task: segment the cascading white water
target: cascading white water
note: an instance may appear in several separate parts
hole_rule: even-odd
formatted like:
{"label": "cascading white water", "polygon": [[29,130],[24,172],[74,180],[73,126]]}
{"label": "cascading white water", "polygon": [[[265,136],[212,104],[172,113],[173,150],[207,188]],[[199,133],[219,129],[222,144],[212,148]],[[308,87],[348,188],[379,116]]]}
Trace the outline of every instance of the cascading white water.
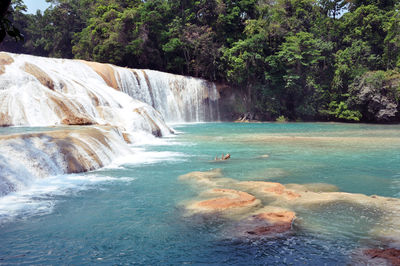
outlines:
{"label": "cascading white water", "polygon": [[[76,117],[68,119],[70,114],[78,114],[80,123],[114,124],[129,129],[133,129],[126,117],[137,106],[152,113],[150,106],[154,107],[163,117],[167,122],[188,122],[219,121],[219,111],[218,106],[219,94],[214,83],[199,79],[149,70],[137,70],[84,61],[57,59],[5,53],[0,53],[0,102],[0,119],[12,125],[48,125],[77,123]],[[114,116],[110,122],[110,117],[104,117],[105,111],[109,116],[111,108]],[[123,92],[132,97],[127,97],[118,91]],[[122,117],[117,113],[124,113]]]}
{"label": "cascading white water", "polygon": [[214,83],[199,79],[150,70],[142,70],[113,67],[118,74],[118,85],[120,90],[128,94],[132,97],[151,105],[163,115],[165,120],[169,122],[188,122],[219,121],[219,110],[218,106],[219,94]]}
{"label": "cascading white water", "polygon": [[111,124],[129,132],[145,131],[159,135],[169,134],[170,130],[161,117],[152,107],[147,104],[132,98],[121,92],[110,87],[103,78],[89,66],[81,61],[46,58],[24,55],[6,54],[2,53],[2,57],[8,58],[11,63],[1,66],[5,69],[0,77],[0,125],[9,125],[45,126],[63,124]]}
{"label": "cascading white water", "polygon": [[17,134],[5,136],[0,136],[0,196],[28,187],[30,183],[39,178],[43,178],[54,175],[83,172],[96,169],[105,166],[118,156],[131,153],[123,139],[120,132],[115,128],[105,127],[76,127],[74,128],[61,128],[57,130],[39,133],[25,134]]}

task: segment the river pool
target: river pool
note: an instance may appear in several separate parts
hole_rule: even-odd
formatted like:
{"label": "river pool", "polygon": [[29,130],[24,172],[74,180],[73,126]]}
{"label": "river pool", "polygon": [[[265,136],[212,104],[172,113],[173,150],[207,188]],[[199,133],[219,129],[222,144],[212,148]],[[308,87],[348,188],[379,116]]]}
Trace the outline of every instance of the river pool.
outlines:
{"label": "river pool", "polygon": [[[177,180],[179,176],[194,171],[207,171],[219,168],[225,177],[245,181],[249,180],[278,182],[284,184],[328,183],[336,186],[339,191],[400,198],[400,126],[328,123],[265,123],[245,124],[225,123],[173,124],[177,134],[163,139],[146,139],[138,141],[132,146],[133,154],[118,159],[110,166],[93,172],[50,177],[36,182],[28,189],[0,198],[0,264],[68,264],[72,265],[93,264],[177,265],[181,264],[278,265],[286,264],[331,265],[354,263],[354,258],[360,248],[380,245],[379,239],[368,232],[378,222],[382,214],[366,208],[359,208],[349,203],[327,205],[316,211],[305,210],[300,207],[296,210],[297,217],[291,233],[271,238],[237,238],[229,234],[232,221],[218,217],[193,217],[185,215],[184,202],[197,197],[201,188]],[[223,162],[212,161],[216,155],[220,157],[222,153],[231,153],[231,159]],[[0,134],[8,133],[4,128]]]}

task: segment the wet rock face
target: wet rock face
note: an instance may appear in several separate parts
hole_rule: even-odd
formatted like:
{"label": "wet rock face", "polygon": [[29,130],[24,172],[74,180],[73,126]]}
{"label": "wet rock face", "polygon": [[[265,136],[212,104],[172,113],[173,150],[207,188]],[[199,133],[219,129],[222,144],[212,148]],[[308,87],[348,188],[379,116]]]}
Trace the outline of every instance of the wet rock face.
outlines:
{"label": "wet rock face", "polygon": [[400,265],[400,251],[399,249],[389,248],[387,249],[369,249],[364,251],[364,254],[371,258],[372,259],[378,258],[383,259],[392,265]]}
{"label": "wet rock face", "polygon": [[13,63],[14,61],[14,59],[9,55],[5,53],[0,53],[0,65],[8,65]]}
{"label": "wet rock face", "polygon": [[400,83],[400,76],[396,74],[388,76],[382,71],[372,71],[364,73],[364,75],[356,79],[351,86],[350,92],[354,99],[349,102],[351,107],[359,105],[368,107],[363,112],[363,117],[370,121],[387,122],[395,120],[399,115],[399,108],[398,93],[397,89]]}
{"label": "wet rock face", "polygon": [[84,60],[80,61],[84,63],[93,69],[97,74],[101,76],[108,86],[109,86],[117,90],[120,90],[113,68],[109,65],[95,62],[83,61]]}
{"label": "wet rock face", "polygon": [[36,78],[37,78],[40,83],[44,86],[50,89],[50,90],[54,90],[54,83],[52,79],[41,69],[38,67],[34,65],[29,63],[25,63],[23,69],[26,72],[32,75]]}
{"label": "wet rock face", "polygon": [[153,135],[157,137],[162,137],[162,132],[160,128],[157,124],[147,112],[145,109],[141,108],[135,108],[133,111],[133,112],[138,114],[144,118],[146,118],[147,119],[149,123],[150,129]]}
{"label": "wet rock face", "polygon": [[12,126],[12,121],[11,117],[7,114],[3,113],[0,113],[0,127],[5,127]]}
{"label": "wet rock face", "polygon": [[0,75],[5,73],[5,68],[6,70],[5,66],[13,63],[14,61],[14,59],[12,57],[5,53],[0,53]]}
{"label": "wet rock face", "polygon": [[70,115],[65,117],[61,120],[61,124],[68,125],[91,125],[95,124],[95,122],[88,118],[83,116]]}

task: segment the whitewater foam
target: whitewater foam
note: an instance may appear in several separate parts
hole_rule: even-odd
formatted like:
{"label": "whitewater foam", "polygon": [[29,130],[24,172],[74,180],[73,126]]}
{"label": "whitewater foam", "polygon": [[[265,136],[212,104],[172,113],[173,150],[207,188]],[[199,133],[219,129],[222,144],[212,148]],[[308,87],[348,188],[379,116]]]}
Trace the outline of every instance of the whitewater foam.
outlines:
{"label": "whitewater foam", "polygon": [[17,219],[26,219],[31,216],[36,215],[45,215],[51,213],[59,200],[59,196],[70,196],[84,190],[93,189],[97,186],[103,183],[120,182],[132,182],[137,179],[133,177],[116,177],[104,176],[93,173],[88,174],[81,174],[61,175],[51,176],[45,179],[39,179],[32,182],[31,186],[22,191],[15,192],[0,198],[0,224],[2,224]]}

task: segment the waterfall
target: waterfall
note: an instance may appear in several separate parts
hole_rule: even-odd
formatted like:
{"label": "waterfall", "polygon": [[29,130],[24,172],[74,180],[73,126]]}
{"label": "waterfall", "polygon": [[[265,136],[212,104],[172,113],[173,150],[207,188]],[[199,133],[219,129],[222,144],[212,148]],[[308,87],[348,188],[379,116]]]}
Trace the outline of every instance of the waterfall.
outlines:
{"label": "waterfall", "polygon": [[142,70],[114,67],[118,77],[118,86],[120,90],[128,94],[132,97],[148,104],[152,106],[162,114],[166,121],[171,122],[188,122],[219,121],[219,110],[218,106],[219,94],[214,83],[200,79],[150,70]]}
{"label": "waterfall", "polygon": [[[7,53],[0,53],[0,125],[45,125],[68,124],[116,124],[127,129],[132,129],[132,125],[127,124],[126,117],[137,106],[151,113],[152,107],[159,112],[166,122],[188,122],[219,121],[219,111],[218,106],[219,94],[214,83],[200,79],[165,73],[159,71],[131,69],[105,64],[76,60],[57,59]],[[115,117],[110,121],[109,115],[111,111]],[[166,133],[166,126],[161,125]],[[123,113],[122,117],[116,113]]]}

